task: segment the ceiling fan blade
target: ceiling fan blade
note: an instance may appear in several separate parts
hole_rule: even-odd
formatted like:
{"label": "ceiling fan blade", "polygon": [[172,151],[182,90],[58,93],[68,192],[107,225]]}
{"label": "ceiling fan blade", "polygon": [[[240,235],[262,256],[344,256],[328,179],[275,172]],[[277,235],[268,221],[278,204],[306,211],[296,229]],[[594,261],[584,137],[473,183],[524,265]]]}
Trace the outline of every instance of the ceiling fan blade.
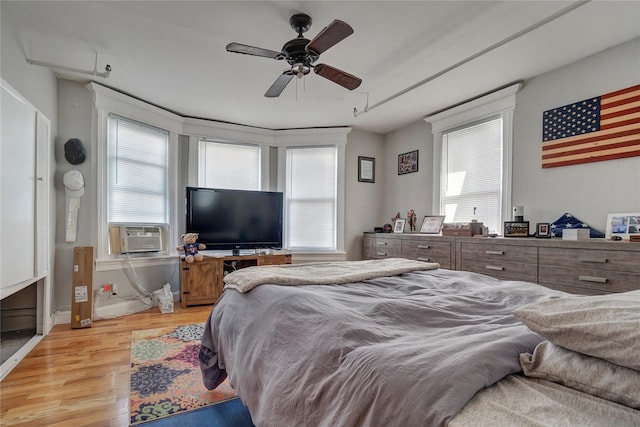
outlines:
{"label": "ceiling fan blade", "polygon": [[308,50],[312,50],[319,55],[350,35],[354,32],[351,26],[344,22],[339,20],[335,20],[326,27],[312,40],[308,43],[307,48]]}
{"label": "ceiling fan blade", "polygon": [[275,81],[267,91],[264,96],[267,97],[278,97],[293,77],[291,70],[287,70],[281,74]]}
{"label": "ceiling fan blade", "polygon": [[353,90],[360,86],[362,81],[361,79],[343,71],[331,66],[324,64],[317,64],[314,68],[315,73],[344,87],[349,90]]}
{"label": "ceiling fan blade", "polygon": [[281,52],[266,49],[233,42],[234,43],[229,43],[226,47],[226,51],[230,52],[250,55],[264,57],[275,59],[280,59],[279,56],[282,56]]}

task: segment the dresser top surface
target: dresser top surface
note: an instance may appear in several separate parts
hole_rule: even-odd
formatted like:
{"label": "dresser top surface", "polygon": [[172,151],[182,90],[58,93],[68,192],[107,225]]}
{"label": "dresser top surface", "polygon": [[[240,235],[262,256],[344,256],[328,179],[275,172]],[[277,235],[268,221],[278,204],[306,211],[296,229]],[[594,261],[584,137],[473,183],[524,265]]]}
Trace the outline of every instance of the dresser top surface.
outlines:
{"label": "dresser top surface", "polygon": [[439,239],[471,244],[493,244],[522,246],[543,247],[553,247],[604,250],[616,250],[637,252],[640,253],[640,243],[625,241],[614,241],[602,239],[570,240],[564,240],[560,238],[510,237],[490,237],[476,236],[472,237],[450,236],[443,236],[436,234],[410,233],[379,233],[367,232],[363,234],[376,238],[409,239]]}

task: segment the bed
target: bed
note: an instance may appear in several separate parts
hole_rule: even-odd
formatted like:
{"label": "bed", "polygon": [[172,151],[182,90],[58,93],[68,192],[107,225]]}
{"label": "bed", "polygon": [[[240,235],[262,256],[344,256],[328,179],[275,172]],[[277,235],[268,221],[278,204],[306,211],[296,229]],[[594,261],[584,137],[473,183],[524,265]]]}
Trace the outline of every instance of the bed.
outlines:
{"label": "bed", "polygon": [[526,282],[504,281],[476,273],[439,269],[437,264],[401,259],[249,267],[225,276],[225,293],[215,305],[207,321],[199,355],[204,385],[212,390],[228,377],[258,427],[307,426],[406,426],[592,425],[640,426],[640,291],[604,296],[576,296]]}

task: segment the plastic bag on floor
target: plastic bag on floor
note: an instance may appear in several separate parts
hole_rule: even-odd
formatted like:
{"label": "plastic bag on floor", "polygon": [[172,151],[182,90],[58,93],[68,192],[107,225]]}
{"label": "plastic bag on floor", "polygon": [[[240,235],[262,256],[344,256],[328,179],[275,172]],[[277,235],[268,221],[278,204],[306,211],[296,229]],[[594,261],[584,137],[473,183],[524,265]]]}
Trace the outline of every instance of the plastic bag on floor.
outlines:
{"label": "plastic bag on floor", "polygon": [[161,313],[170,313],[174,312],[174,306],[173,295],[171,291],[170,284],[166,283],[162,288],[157,290],[152,293],[153,295],[154,302],[156,302],[159,307]]}

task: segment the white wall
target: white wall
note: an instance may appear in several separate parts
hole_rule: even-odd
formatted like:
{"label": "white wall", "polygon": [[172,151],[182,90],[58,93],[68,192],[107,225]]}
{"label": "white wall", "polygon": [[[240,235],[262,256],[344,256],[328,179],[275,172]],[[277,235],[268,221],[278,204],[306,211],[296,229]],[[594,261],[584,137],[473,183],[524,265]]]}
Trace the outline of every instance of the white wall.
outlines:
{"label": "white wall", "polygon": [[[417,227],[420,227],[423,216],[433,214],[432,210],[433,162],[433,139],[429,124],[423,121],[419,121],[385,135],[385,156],[383,160],[386,172],[384,179],[384,208],[379,212],[377,225],[381,226],[386,223],[391,223],[391,218],[399,211],[401,218],[406,218],[409,209],[414,209],[417,219]],[[398,176],[398,155],[409,152],[418,149],[418,171]]]}
{"label": "white wall", "polygon": [[[564,67],[526,81],[524,87],[516,96],[517,105],[514,114],[513,176],[512,205],[522,205],[525,209],[525,220],[530,221],[532,230],[536,222],[552,222],[568,212],[604,233],[608,213],[640,212],[640,157],[614,160],[546,169],[541,168],[542,113],[546,110],[635,85],[640,84],[640,39],[636,39]],[[432,141],[430,125],[422,121],[408,125],[385,136],[385,151],[384,202],[379,221],[388,221],[398,210],[403,218],[410,207],[416,211],[419,225],[423,216],[431,213],[432,161]],[[414,149],[419,149],[419,173],[397,176],[397,155]]]}
{"label": "white wall", "polygon": [[[346,146],[345,197],[346,210],[345,219],[345,249],[347,253],[346,260],[358,260],[362,258],[362,232],[373,231],[374,226],[380,226],[379,219],[379,214],[383,209],[383,186],[384,178],[387,174],[384,160],[386,156],[384,151],[383,136],[359,130],[352,130],[348,135],[348,142]],[[371,157],[375,158],[375,183],[358,182],[358,156]]]}
{"label": "white wall", "polygon": [[1,21],[1,58],[0,65],[2,78],[6,81],[41,112],[51,120],[51,135],[56,135],[57,110],[56,103],[56,79],[51,69],[28,64],[23,49],[23,43],[20,39],[19,26],[4,9],[0,9]]}
{"label": "white wall", "polygon": [[636,157],[545,169],[541,169],[542,112],[546,110],[635,85],[640,84],[640,39],[636,39],[528,81],[517,95],[517,105],[514,116],[513,193],[512,204],[524,206],[526,219],[533,225],[537,222],[553,222],[566,212],[570,213],[604,233],[608,213],[640,212],[640,157]]}
{"label": "white wall", "polygon": [[[93,109],[92,94],[82,83],[61,79],[58,82],[58,135],[56,139],[55,151],[57,162],[55,204],[59,219],[56,224],[55,255],[55,261],[56,269],[54,293],[57,301],[57,309],[70,310],[71,301],[73,253],[75,246],[96,246],[95,228],[97,189],[95,170],[95,148],[92,144],[92,113]],[[85,184],[85,194],[81,197],[77,223],[76,242],[66,242],[65,221],[66,196],[62,180],[64,173],[75,168],[82,173]],[[78,165],[72,165],[65,160],[64,153],[64,144],[71,138],[76,138],[81,140],[87,152],[85,161]],[[94,279],[94,287],[98,283]]]}

